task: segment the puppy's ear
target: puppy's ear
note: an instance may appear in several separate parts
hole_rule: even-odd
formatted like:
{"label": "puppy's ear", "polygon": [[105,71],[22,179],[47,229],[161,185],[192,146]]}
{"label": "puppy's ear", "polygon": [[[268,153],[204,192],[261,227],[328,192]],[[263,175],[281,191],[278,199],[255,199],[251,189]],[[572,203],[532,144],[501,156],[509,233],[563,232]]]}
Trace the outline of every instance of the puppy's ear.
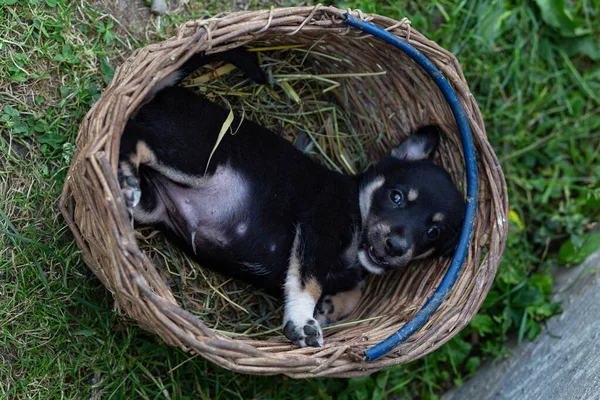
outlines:
{"label": "puppy's ear", "polygon": [[[455,220],[449,225],[444,230],[444,234],[438,241],[437,251],[436,254],[442,257],[452,257],[456,251],[459,240],[462,230],[463,219],[462,216],[460,218]],[[464,211],[460,211],[461,213]]]}
{"label": "puppy's ear", "polygon": [[453,256],[456,250],[458,242],[458,234],[456,234],[454,239],[449,240],[444,242],[437,250],[437,254],[441,257],[448,257],[448,258]]}
{"label": "puppy's ear", "polygon": [[392,156],[401,160],[414,161],[433,158],[439,146],[440,138],[439,127],[434,125],[429,125],[420,128],[397,147],[392,150],[391,154]]}

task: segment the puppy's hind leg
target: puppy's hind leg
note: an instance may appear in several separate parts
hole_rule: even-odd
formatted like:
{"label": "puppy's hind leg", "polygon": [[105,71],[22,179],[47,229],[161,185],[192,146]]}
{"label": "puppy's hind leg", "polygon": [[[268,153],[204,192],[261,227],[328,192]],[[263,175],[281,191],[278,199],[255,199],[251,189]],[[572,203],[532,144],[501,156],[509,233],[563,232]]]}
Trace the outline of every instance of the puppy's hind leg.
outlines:
{"label": "puppy's hind leg", "polygon": [[316,278],[312,277],[304,277],[301,270],[304,262],[303,249],[300,228],[297,228],[295,239],[293,245],[284,288],[285,296],[285,307],[283,325],[283,332],[287,338],[300,347],[304,347],[308,346],[319,347],[323,346],[323,337],[321,328],[317,320],[313,318],[314,309],[316,304],[322,293],[322,289]]}
{"label": "puppy's hind leg", "polygon": [[232,64],[242,71],[245,75],[256,83],[261,84],[267,84],[269,80],[267,75],[258,64],[253,56],[243,48],[235,48],[227,51],[211,54],[207,54],[203,51],[193,55],[183,64],[181,68],[165,78],[152,87],[145,98],[144,104],[149,102],[163,89],[177,85],[193,72],[205,65],[217,62],[226,62]]}
{"label": "puppy's hind leg", "polygon": [[151,166],[156,163],[156,156],[143,139],[144,130],[137,126],[138,124],[131,120],[126,128],[121,141],[118,169],[118,179],[126,206],[130,211],[137,206],[140,201],[142,195],[139,178],[139,167],[144,164]]}
{"label": "puppy's hind leg", "polygon": [[193,55],[180,69],[182,78],[190,74],[199,68],[207,64],[218,62],[224,62],[232,64],[242,71],[245,75],[256,83],[261,84],[268,84],[268,78],[266,74],[258,64],[254,56],[244,49],[240,47],[217,53],[205,54],[204,52]]}
{"label": "puppy's hind leg", "polygon": [[130,210],[137,206],[141,198],[141,191],[137,174],[136,169],[129,161],[122,161],[119,163],[118,174],[118,181],[121,188],[121,192],[127,208]]}

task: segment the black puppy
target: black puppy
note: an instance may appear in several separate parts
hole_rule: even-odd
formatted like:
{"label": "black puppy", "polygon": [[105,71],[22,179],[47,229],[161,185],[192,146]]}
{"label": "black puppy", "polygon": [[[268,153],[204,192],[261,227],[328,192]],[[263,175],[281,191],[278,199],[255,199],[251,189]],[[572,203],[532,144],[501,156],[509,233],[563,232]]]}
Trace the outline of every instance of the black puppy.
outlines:
{"label": "black puppy", "polygon": [[228,111],[182,87],[171,87],[198,66],[213,61],[231,61],[256,82],[264,83],[265,75],[249,54],[240,49],[208,56],[197,54],[179,71],[159,84],[148,101],[129,122],[123,134],[120,151],[119,180],[125,200],[136,222],[160,226],[167,236],[201,263],[272,292],[283,294],[285,302],[283,333],[298,346],[321,346],[323,342],[321,327],[349,314],[359,302],[365,270],[378,275],[402,267],[413,260],[436,256],[447,256],[453,253],[463,219],[464,202],[447,172],[431,161],[439,144],[439,135],[435,126],[422,127],[377,164],[360,175],[348,176],[330,170],[307,157],[290,143],[252,121],[236,119],[230,126],[239,127],[235,135],[226,134],[211,156]]}

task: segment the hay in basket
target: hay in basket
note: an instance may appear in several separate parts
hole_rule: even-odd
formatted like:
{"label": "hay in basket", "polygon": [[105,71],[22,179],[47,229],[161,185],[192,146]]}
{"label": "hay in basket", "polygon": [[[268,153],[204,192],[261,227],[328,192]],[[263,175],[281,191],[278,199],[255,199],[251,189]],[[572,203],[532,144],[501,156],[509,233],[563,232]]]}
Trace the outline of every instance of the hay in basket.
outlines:
{"label": "hay in basket", "polygon": [[[458,132],[449,106],[425,72],[400,51],[343,24],[345,10],[321,5],[224,14],[182,25],[176,38],[137,50],[116,72],[115,77],[82,122],[77,140],[77,150],[66,180],[60,208],[82,251],[84,261],[114,295],[115,305],[147,330],[159,335],[168,343],[204,357],[225,368],[242,373],[267,375],[282,374],[297,378],[324,376],[346,377],[366,375],[389,366],[410,362],[440,347],[467,325],[482,303],[493,280],[506,240],[507,193],[501,167],[487,140],[481,114],[454,56],[410,27],[408,20],[398,21],[373,14],[351,13],[378,25],[411,44],[431,60],[452,85],[468,117],[478,158],[479,186],[478,214],[468,254],[455,286],[427,323],[404,343],[376,361],[364,361],[364,351],[393,334],[419,310],[439,285],[450,260],[432,260],[384,277],[370,279],[359,307],[341,324],[325,331],[325,347],[296,349],[279,331],[278,302],[243,284],[202,269],[148,230],[135,233],[120,193],[116,175],[120,138],[126,123],[154,84],[173,72],[193,54],[201,51],[216,52],[244,45],[256,51],[279,85],[260,90],[219,71],[216,78],[194,77],[186,83],[192,86],[202,83],[204,94],[290,138],[299,130],[307,131],[316,154],[328,166],[352,173],[364,167],[367,161],[376,160],[415,128],[426,123],[439,123],[447,133],[442,142],[439,163],[448,169],[460,188],[465,188],[464,162]],[[313,81],[301,83],[293,75],[310,75]],[[272,97],[257,109],[264,94]]]}

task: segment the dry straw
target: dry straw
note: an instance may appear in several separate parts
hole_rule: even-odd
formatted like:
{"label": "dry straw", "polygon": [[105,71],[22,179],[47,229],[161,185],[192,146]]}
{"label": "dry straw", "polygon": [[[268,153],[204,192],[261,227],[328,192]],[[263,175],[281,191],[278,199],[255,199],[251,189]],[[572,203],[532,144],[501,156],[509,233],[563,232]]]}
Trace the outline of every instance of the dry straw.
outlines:
{"label": "dry straw", "polygon": [[[275,329],[260,338],[231,332],[224,334],[209,327],[184,307],[178,294],[155,260],[162,257],[168,264],[170,253],[150,258],[147,250],[141,251],[122,199],[116,177],[119,143],[125,124],[155,83],[173,72],[191,55],[200,51],[217,52],[243,45],[264,44],[275,46],[305,45],[303,49],[336,56],[329,59],[312,58],[311,68],[324,76],[335,76],[340,85],[330,91],[344,110],[351,110],[350,119],[355,130],[366,137],[364,149],[370,160],[376,160],[417,126],[432,122],[441,124],[447,133],[441,148],[440,163],[448,169],[460,187],[464,187],[464,164],[458,135],[452,114],[442,95],[422,70],[400,51],[344,25],[341,17],[345,10],[317,5],[313,7],[299,7],[223,14],[207,20],[188,22],[181,27],[177,37],[138,50],[118,69],[112,82],[82,122],[77,140],[77,151],[68,174],[60,204],[61,210],[81,249],[84,260],[114,296],[116,307],[134,319],[146,330],[157,333],[167,342],[237,372],[262,375],[283,374],[297,378],[321,376],[349,377],[366,375],[378,370],[417,359],[441,346],[467,325],[482,303],[494,278],[505,243],[507,228],[507,198],[505,181],[498,161],[486,138],[482,116],[455,57],[411,27],[406,19],[401,21],[357,11],[351,13],[387,29],[425,54],[444,74],[455,90],[469,120],[478,157],[480,184],[478,216],[467,258],[455,286],[443,304],[422,329],[388,355],[372,362],[362,361],[363,352],[400,328],[426,301],[438,285],[450,260],[432,261],[381,279],[371,279],[358,309],[340,326],[326,330],[324,348],[296,348]],[[207,276],[212,289],[227,296],[225,284]],[[339,74],[382,73],[359,77]]]}

